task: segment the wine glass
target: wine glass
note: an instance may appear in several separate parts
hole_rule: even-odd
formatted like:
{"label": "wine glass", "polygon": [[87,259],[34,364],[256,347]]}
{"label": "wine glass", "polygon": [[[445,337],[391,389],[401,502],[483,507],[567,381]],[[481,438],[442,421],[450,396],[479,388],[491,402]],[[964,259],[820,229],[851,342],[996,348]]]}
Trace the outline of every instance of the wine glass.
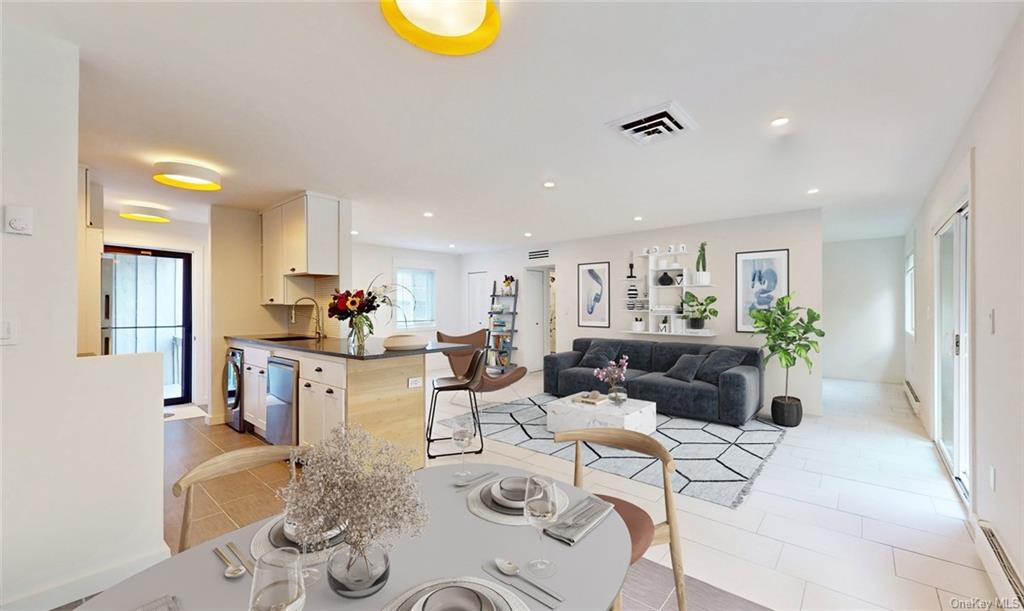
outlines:
{"label": "wine glass", "polygon": [[249,606],[250,611],[302,611],[305,601],[305,585],[303,580],[301,554],[297,549],[290,547],[272,549],[262,555],[257,561],[255,566]]}
{"label": "wine glass", "polygon": [[549,478],[538,476],[530,476],[527,481],[524,501],[524,513],[531,525],[537,528],[540,540],[540,558],[529,562],[526,569],[534,575],[541,578],[550,577],[558,570],[554,562],[545,558],[544,549],[544,529],[556,521],[558,514],[557,499],[555,483]]}
{"label": "wine glass", "polygon": [[468,481],[472,475],[471,471],[467,469],[465,459],[465,450],[473,444],[476,437],[476,431],[471,420],[465,420],[454,423],[451,433],[451,438],[453,442],[460,450],[461,469],[453,475],[457,481]]}

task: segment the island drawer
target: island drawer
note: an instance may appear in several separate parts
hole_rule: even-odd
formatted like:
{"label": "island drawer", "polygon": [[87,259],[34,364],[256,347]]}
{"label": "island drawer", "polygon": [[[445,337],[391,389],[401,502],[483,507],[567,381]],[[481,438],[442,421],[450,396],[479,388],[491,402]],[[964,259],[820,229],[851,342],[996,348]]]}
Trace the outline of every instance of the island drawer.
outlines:
{"label": "island drawer", "polygon": [[317,359],[303,357],[299,359],[300,363],[300,368],[299,377],[303,379],[325,384],[339,388],[346,388],[346,366],[344,362],[340,361]]}

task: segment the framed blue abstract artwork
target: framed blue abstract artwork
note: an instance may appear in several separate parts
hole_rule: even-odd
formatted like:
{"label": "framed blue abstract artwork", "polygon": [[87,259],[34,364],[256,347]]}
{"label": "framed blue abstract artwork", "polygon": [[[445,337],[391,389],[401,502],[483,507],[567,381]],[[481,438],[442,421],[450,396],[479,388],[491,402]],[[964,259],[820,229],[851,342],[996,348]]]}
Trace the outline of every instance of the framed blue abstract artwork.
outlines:
{"label": "framed blue abstract artwork", "polygon": [[595,262],[578,264],[578,327],[597,327],[610,328],[609,288],[610,262]]}
{"label": "framed blue abstract artwork", "polygon": [[756,309],[766,309],[774,305],[777,299],[789,293],[789,249],[740,252],[736,252],[736,332],[754,333],[751,312]]}

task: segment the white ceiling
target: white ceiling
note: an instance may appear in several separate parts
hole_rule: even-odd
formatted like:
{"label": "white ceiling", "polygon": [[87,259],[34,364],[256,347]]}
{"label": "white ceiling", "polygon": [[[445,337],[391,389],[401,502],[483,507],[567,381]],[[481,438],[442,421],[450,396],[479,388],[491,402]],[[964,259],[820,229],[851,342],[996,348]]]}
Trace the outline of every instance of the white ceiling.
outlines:
{"label": "white ceiling", "polygon": [[[900,235],[935,178],[985,84],[1020,6],[1008,4],[681,4],[502,2],[503,33],[490,50],[460,59],[428,54],[405,43],[388,29],[375,2],[339,4],[4,4],[5,19],[69,40],[81,48],[81,155],[107,185],[108,201],[143,200],[179,207],[193,202],[264,208],[303,188],[352,198],[361,241],[449,251],[465,252],[820,206],[825,210],[827,239]],[[640,148],[605,127],[606,122],[671,99],[676,101],[698,122],[698,131]],[[224,172],[224,189],[217,193],[186,193],[156,184],[149,177],[150,164],[161,159],[197,160]],[[793,118],[785,131],[767,127],[781,113]]]}

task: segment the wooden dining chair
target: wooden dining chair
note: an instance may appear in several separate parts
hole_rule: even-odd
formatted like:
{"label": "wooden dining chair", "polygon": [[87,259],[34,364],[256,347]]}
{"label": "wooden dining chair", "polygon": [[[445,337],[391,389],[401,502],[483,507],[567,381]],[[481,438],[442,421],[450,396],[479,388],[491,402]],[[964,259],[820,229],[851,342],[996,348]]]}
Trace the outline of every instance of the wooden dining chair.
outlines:
{"label": "wooden dining chair", "polygon": [[194,496],[194,485],[206,481],[288,459],[292,457],[294,452],[301,452],[302,448],[295,446],[269,445],[240,449],[224,453],[207,460],[187,472],[173,485],[172,490],[175,497],[180,497],[183,492],[186,496],[178,552],[185,551],[188,547]]}
{"label": "wooden dining chair", "polygon": [[[658,441],[641,433],[612,428],[595,428],[555,433],[554,442],[575,442],[574,486],[583,488],[583,442],[602,444],[647,455],[661,461],[665,502],[666,521],[656,525],[646,511],[636,505],[613,496],[596,495],[613,504],[614,508],[626,524],[631,539],[631,555],[630,564],[637,562],[651,545],[669,544],[678,607],[679,611],[685,611],[685,590],[682,549],[675,508],[672,476],[675,471],[674,459],[666,448]],[[622,608],[621,592],[612,608],[617,611]]]}

